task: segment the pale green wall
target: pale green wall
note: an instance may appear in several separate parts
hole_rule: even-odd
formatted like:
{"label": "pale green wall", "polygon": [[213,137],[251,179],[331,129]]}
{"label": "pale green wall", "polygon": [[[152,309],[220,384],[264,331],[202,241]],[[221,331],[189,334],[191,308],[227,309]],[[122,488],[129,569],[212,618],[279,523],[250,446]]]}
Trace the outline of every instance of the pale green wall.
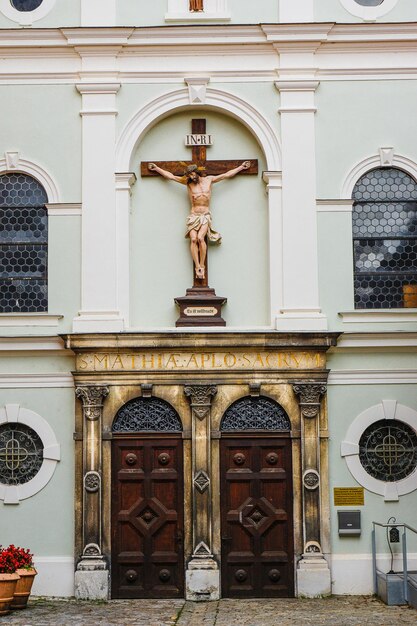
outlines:
{"label": "pale green wall", "polygon": [[74,444],[72,435],[74,430],[74,389],[16,389],[14,390],[1,390],[1,404],[16,403],[39,414],[50,424],[61,447],[61,459],[58,463],[52,478],[45,488],[30,498],[21,501],[19,505],[5,505],[0,501],[0,536],[2,546],[11,543],[29,548],[37,556],[48,556],[53,555],[72,556],[74,541]]}
{"label": "pale green wall", "polygon": [[317,114],[316,114],[318,198],[340,198],[342,185],[347,175],[358,162],[370,156],[376,155],[380,147],[393,146],[396,153],[408,157],[417,162],[417,146],[415,140],[417,133],[417,119],[415,112],[417,105],[417,83],[413,80],[396,80],[394,81],[357,81],[321,82],[316,94]]}
{"label": "pale green wall", "polygon": [[[78,27],[80,24],[81,5],[79,0],[56,0],[55,7],[43,18],[34,22],[32,28],[70,27]],[[20,28],[19,24],[7,18],[0,11],[0,28]],[[131,2],[133,0],[122,0],[123,3],[127,1]]]}
{"label": "pale green wall", "polygon": [[[160,179],[139,179],[133,189],[131,227],[131,299],[132,305],[131,326],[136,327],[172,327],[178,315],[173,299],[177,296],[185,295],[185,288],[192,286],[192,267],[189,252],[189,240],[184,238],[186,218],[189,212],[189,203],[185,187]],[[217,295],[228,297],[228,303],[224,310],[224,316],[230,326],[263,326],[269,323],[267,252],[268,230],[267,206],[264,184],[259,173],[258,177],[242,177],[220,183],[214,187],[212,201],[213,227],[223,235],[222,246],[210,246],[210,285],[216,289]],[[138,148],[133,160],[133,171],[138,172],[140,160],[186,160],[191,158],[191,151],[183,145],[185,136],[190,130],[190,122],[193,117],[206,117],[208,132],[213,134],[214,146],[207,150],[211,159],[259,158],[260,173],[265,168],[261,150],[252,135],[232,118],[199,109],[176,114],[162,121],[147,134]]]}
{"label": "pale green wall", "polygon": [[[395,399],[400,403],[417,410],[415,385],[330,385],[328,391],[329,433],[331,508],[332,548],[335,553],[369,553],[371,549],[371,529],[372,520],[385,523],[390,516],[395,516],[398,522],[403,522],[415,527],[416,491],[405,496],[401,496],[399,502],[384,502],[383,497],[365,490],[365,507],[334,507],[333,502],[333,487],[356,487],[358,484],[348,470],[345,460],[340,456],[340,444],[345,438],[350,423],[362,412],[386,399]],[[359,509],[362,513],[362,536],[358,538],[339,537],[337,530],[337,510]]]}
{"label": "pale green wall", "polygon": [[79,114],[81,106],[81,98],[73,85],[2,85],[0,89],[1,112],[0,121],[0,152],[9,151],[19,151],[21,158],[34,162],[46,170],[55,181],[60,191],[62,202],[81,202],[81,118]]}
{"label": "pale green wall", "polygon": [[[345,23],[356,22],[363,22],[362,19],[354,16],[343,7],[339,0],[315,0],[315,20],[319,22],[333,21]],[[413,0],[399,0],[397,6],[388,13],[377,20],[379,22],[413,21],[417,19],[417,3]]]}
{"label": "pale green wall", "polygon": [[[153,0],[153,2],[147,4],[145,11],[141,2],[134,0],[119,0],[117,7],[117,22],[119,26],[155,26],[166,25],[165,16],[167,12],[168,0]],[[278,22],[278,0],[264,0],[260,3],[255,3],[251,0],[229,0],[229,4],[232,16],[232,20],[225,23],[232,23],[236,24]]]}
{"label": "pale green wall", "polygon": [[[379,147],[394,146],[395,152],[417,162],[417,147],[414,139],[417,134],[417,120],[414,112],[417,105],[417,94],[415,81],[402,81],[322,82],[316,94],[318,111],[316,121],[317,181],[317,197],[321,199],[340,199],[343,184],[347,176],[357,163],[378,153]],[[322,307],[329,319],[330,329],[358,330],[357,325],[342,324],[338,312],[354,310],[353,289],[353,268],[351,212],[319,212],[318,219],[320,299]],[[378,331],[393,330],[389,324],[378,324]],[[401,330],[415,330],[415,324],[401,324]],[[376,330],[370,325],[361,324],[360,331]]]}

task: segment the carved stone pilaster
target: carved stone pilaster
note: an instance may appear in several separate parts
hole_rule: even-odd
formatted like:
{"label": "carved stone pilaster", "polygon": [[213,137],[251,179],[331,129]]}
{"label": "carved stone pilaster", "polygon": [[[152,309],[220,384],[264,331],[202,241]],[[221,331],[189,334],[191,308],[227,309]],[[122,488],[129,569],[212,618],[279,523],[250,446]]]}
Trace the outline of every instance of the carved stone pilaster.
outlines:
{"label": "carved stone pilaster", "polygon": [[303,556],[298,565],[297,577],[298,593],[306,596],[328,595],[331,589],[329,568],[322,552],[321,531],[321,523],[322,519],[320,485],[320,428],[319,419],[322,399],[327,390],[326,384],[320,383],[311,383],[302,381],[294,384],[293,389],[298,398],[302,417],[301,430],[303,503]]}
{"label": "carved stone pilaster", "polygon": [[82,509],[83,531],[83,550],[81,558],[77,565],[77,570],[75,578],[75,587],[76,597],[83,599],[108,599],[108,569],[102,551],[102,443],[101,439],[103,402],[109,393],[108,387],[100,386],[84,386],[75,388],[76,397],[81,400],[83,407],[83,492]]}
{"label": "carved stone pilaster", "polygon": [[219,596],[219,573],[217,564],[212,553],[212,503],[211,480],[211,426],[210,413],[212,400],[218,391],[215,385],[186,385],[183,390],[190,402],[192,413],[192,461],[193,491],[192,495],[193,505],[193,553],[186,572],[187,599],[194,600],[216,600]]}

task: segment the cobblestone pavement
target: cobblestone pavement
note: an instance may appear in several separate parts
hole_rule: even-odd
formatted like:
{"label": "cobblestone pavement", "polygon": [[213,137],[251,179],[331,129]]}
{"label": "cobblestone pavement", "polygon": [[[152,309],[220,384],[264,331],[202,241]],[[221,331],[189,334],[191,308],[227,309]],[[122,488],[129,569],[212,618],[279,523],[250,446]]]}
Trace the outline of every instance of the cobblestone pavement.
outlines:
{"label": "cobblestone pavement", "polygon": [[388,626],[417,625],[417,611],[406,607],[388,607],[376,599],[369,597],[334,597],[329,599],[315,600],[285,599],[281,600],[224,600],[208,603],[192,603],[179,600],[134,600],[112,601],[108,603],[66,600],[33,599],[26,610],[9,614],[0,619],[0,625],[5,624],[12,626],[94,626],[98,625],[119,626],[308,626]]}

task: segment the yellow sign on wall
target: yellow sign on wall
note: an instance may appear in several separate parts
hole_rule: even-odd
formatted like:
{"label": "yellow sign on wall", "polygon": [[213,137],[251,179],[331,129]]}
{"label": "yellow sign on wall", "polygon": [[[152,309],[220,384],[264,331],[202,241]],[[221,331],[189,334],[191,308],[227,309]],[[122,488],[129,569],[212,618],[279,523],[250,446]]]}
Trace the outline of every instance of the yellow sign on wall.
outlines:
{"label": "yellow sign on wall", "polygon": [[348,487],[346,488],[340,487],[338,488],[334,488],[334,506],[364,506],[364,487]]}

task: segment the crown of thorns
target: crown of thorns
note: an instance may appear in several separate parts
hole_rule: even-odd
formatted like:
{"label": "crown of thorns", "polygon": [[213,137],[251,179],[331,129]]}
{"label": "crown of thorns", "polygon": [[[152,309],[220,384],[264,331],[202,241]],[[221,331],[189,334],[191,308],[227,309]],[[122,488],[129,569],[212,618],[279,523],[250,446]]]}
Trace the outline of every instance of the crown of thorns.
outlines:
{"label": "crown of thorns", "polygon": [[206,168],[203,166],[199,166],[195,164],[192,164],[187,166],[186,163],[182,163],[186,168],[184,171],[184,176],[186,176],[192,173],[193,172],[201,173],[201,172],[205,171]]}

